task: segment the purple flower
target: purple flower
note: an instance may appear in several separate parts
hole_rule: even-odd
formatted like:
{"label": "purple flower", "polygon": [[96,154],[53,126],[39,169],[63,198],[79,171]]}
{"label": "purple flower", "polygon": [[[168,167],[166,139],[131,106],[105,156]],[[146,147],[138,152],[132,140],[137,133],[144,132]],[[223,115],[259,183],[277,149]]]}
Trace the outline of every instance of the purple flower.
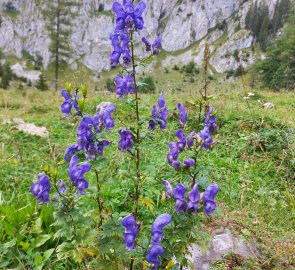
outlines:
{"label": "purple flower", "polygon": [[101,157],[102,156],[104,155],[104,148],[108,146],[110,143],[110,142],[106,140],[101,140],[103,141],[98,141],[97,147],[97,151]]}
{"label": "purple flower", "polygon": [[112,114],[115,110],[116,108],[114,104],[111,104],[109,105],[103,109],[102,109],[97,113],[94,116],[92,120],[93,121],[89,120],[88,125],[93,126],[96,131],[96,132],[100,133],[105,128],[108,133],[110,129],[115,126],[114,120],[112,116]]}
{"label": "purple flower", "polygon": [[152,240],[151,238],[152,245],[158,245],[162,239],[163,237],[163,228],[169,224],[172,220],[171,216],[169,214],[165,213],[158,216],[155,220],[152,225],[151,231],[152,235]]}
{"label": "purple flower", "polygon": [[167,125],[168,109],[167,109],[164,97],[164,95],[163,91],[162,91],[158,100],[158,107],[155,105],[153,105],[152,112],[151,114],[152,120],[149,121],[149,125],[148,130],[154,130],[156,127],[158,123],[161,129],[165,129]]}
{"label": "purple flower", "polygon": [[50,184],[48,176],[43,173],[41,173],[37,176],[39,180],[31,186],[30,190],[33,196],[35,196],[37,200],[38,200],[40,205],[47,203],[47,205],[50,201],[49,195],[50,189]]}
{"label": "purple flower", "polygon": [[131,151],[133,148],[134,144],[133,137],[131,131],[127,128],[124,129],[126,130],[119,130],[118,132],[121,137],[118,143],[118,149],[122,151],[122,152]]}
{"label": "purple flower", "polygon": [[170,149],[170,151],[167,156],[167,160],[169,165],[170,165],[176,169],[178,169],[180,166],[180,162],[176,159],[178,159],[178,147],[176,143],[174,142],[170,142],[168,145]]}
{"label": "purple flower", "polygon": [[201,146],[208,150],[213,143],[213,139],[212,139],[210,131],[208,126],[205,126],[203,130],[200,131],[200,135],[199,133],[201,140],[202,138]]}
{"label": "purple flower", "polygon": [[152,46],[153,55],[158,55],[160,51],[161,43],[161,38],[162,37],[158,36],[152,45]]}
{"label": "purple flower", "polygon": [[118,65],[119,64],[119,60],[121,56],[122,52],[121,44],[120,43],[119,36],[116,34],[111,34],[110,37],[111,43],[112,41],[113,49],[114,49],[110,56],[111,66],[114,67]]}
{"label": "purple flower", "polygon": [[80,150],[78,144],[74,144],[70,146],[66,149],[66,150],[64,154],[64,160],[67,161],[71,159],[74,154]]}
{"label": "purple flower", "polygon": [[219,188],[217,184],[210,184],[206,189],[204,193],[203,202],[204,200],[204,211],[205,215],[211,215],[212,213],[216,208],[216,204],[214,200],[214,199],[217,194],[219,190]]}
{"label": "purple flower", "polygon": [[164,251],[164,249],[159,245],[153,245],[149,250],[147,254],[146,259],[152,266],[153,267],[152,270],[154,270],[158,269],[159,265],[160,265],[160,261],[159,257],[163,255]]}
{"label": "purple flower", "polygon": [[72,95],[65,90],[64,88],[61,93],[65,100],[61,106],[61,111],[64,113],[65,117],[68,117],[71,112],[72,107],[74,106],[74,109],[79,112],[78,101],[78,97],[76,94],[74,101],[72,101]]}
{"label": "purple flower", "polygon": [[139,227],[134,216],[130,215],[125,217],[124,217],[121,222],[121,224],[125,229],[124,237],[123,242],[124,243],[126,244],[126,249],[129,251],[135,248],[135,239],[138,233]]}
{"label": "purple flower", "polygon": [[124,0],[123,3],[123,7],[120,3],[116,2],[113,5],[113,10],[116,14],[116,23],[115,30],[116,32],[121,31],[129,31],[133,29],[134,28],[137,32],[137,30],[141,30],[143,29],[144,21],[142,17],[142,13],[143,13],[146,7],[146,4],[142,1],[139,2],[135,8],[134,7],[133,2],[130,0]]}
{"label": "purple flower", "polygon": [[78,164],[78,158],[77,156],[73,156],[71,159],[69,166],[68,171],[69,176],[74,185],[82,195],[86,193],[84,191],[87,187],[88,189],[88,182],[85,180],[84,175],[86,172],[90,171],[91,167],[88,163],[84,163],[79,166],[77,166]]}
{"label": "purple flower", "polygon": [[178,184],[174,189],[174,197],[176,204],[176,212],[178,213],[182,213],[186,212],[187,208],[187,204],[185,200],[186,187],[182,184]]}
{"label": "purple flower", "polygon": [[170,183],[171,182],[166,181],[168,180],[164,180],[163,179],[162,184],[165,185],[166,189],[166,195],[169,200],[173,195],[173,189]]}
{"label": "purple flower", "polygon": [[133,76],[129,75],[124,76],[126,77],[117,76],[115,77],[116,89],[116,94],[120,97],[126,96],[128,94],[134,94],[134,91],[135,89]]}
{"label": "purple flower", "polygon": [[179,140],[176,144],[177,144],[177,147],[179,152],[183,152],[186,146],[187,141],[186,138],[185,134],[183,130],[178,130],[175,132],[176,136],[180,139]]}
{"label": "purple flower", "polygon": [[210,132],[214,132],[217,128],[216,117],[216,115],[211,116],[213,115],[211,114],[213,114],[215,109],[214,107],[210,107],[210,108],[206,116],[205,121],[205,125],[209,128]]}
{"label": "purple flower", "polygon": [[189,158],[185,160],[184,163],[185,168],[189,168],[190,167],[195,166],[196,163],[194,159],[193,158]]}
{"label": "purple flower", "polygon": [[189,201],[187,207],[187,211],[191,213],[196,214],[198,209],[198,205],[200,198],[200,193],[198,189],[198,186],[195,184],[192,189],[188,194]]}
{"label": "purple flower", "polygon": [[182,103],[178,103],[178,108],[180,112],[179,119],[179,121],[178,122],[180,127],[183,128],[187,122],[188,118],[187,112],[186,112],[185,108]]}
{"label": "purple flower", "polygon": [[146,47],[146,51],[148,52],[152,50],[152,54],[154,55],[158,55],[160,51],[161,43],[161,38],[159,35],[154,42],[153,44],[150,43],[146,37],[144,37],[142,38],[142,42],[144,43]]}
{"label": "purple flower", "polygon": [[195,131],[194,131],[190,133],[187,139],[187,146],[190,150],[193,146],[195,141],[195,137],[196,135]]}
{"label": "purple flower", "polygon": [[62,194],[66,192],[66,186],[63,180],[60,179],[59,182],[60,188],[58,192],[58,194]]}

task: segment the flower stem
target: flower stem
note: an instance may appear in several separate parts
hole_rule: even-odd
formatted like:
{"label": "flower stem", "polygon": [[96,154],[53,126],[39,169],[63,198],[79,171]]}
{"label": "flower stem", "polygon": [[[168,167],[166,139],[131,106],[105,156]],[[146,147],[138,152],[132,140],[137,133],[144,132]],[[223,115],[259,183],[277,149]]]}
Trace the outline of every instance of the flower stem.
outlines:
{"label": "flower stem", "polygon": [[95,172],[97,184],[97,195],[96,199],[98,204],[99,214],[100,220],[98,226],[99,227],[101,226],[103,221],[102,210],[103,209],[102,202],[100,200],[99,194],[100,190],[100,186],[98,172],[95,168]]}

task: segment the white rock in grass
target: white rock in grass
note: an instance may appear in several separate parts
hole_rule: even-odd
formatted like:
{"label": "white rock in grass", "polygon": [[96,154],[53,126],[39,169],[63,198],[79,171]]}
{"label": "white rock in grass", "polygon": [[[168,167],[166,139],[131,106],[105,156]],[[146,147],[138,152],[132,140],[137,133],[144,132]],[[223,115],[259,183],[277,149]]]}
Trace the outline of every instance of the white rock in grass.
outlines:
{"label": "white rock in grass", "polygon": [[263,104],[263,107],[266,109],[271,109],[275,108],[275,105],[274,104],[270,102],[267,102]]}
{"label": "white rock in grass", "polygon": [[13,130],[22,131],[31,135],[34,135],[42,137],[48,137],[49,135],[49,133],[46,127],[39,127],[34,124],[30,123],[27,123],[23,122],[25,123],[20,123],[16,126],[13,127],[9,130]]}

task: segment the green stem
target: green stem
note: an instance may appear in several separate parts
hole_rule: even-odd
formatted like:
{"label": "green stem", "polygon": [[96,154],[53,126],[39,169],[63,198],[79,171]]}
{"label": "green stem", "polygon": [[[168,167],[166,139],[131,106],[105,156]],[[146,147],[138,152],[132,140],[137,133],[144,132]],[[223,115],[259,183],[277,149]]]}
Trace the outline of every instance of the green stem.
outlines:
{"label": "green stem", "polygon": [[100,200],[99,194],[100,190],[100,186],[98,172],[95,168],[94,172],[95,171],[96,178],[97,184],[97,195],[96,199],[98,204],[99,214],[100,220],[98,226],[99,228],[102,224],[103,220],[102,212],[103,208],[102,204]]}

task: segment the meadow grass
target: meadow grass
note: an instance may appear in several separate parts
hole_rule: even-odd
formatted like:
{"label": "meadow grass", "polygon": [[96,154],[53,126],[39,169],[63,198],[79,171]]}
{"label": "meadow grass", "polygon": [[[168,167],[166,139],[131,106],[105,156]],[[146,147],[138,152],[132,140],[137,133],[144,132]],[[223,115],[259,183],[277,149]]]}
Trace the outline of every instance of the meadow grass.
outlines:
{"label": "meadow grass", "polygon": [[[256,239],[266,257],[242,269],[291,269],[294,262],[294,212],[295,124],[295,94],[285,92],[273,92],[262,90],[251,90],[256,96],[249,100],[242,99],[249,92],[238,83],[223,82],[217,76],[210,84],[211,103],[218,109],[218,125],[217,144],[214,151],[207,152],[199,162],[203,169],[201,176],[220,185],[220,192],[217,199],[219,207],[217,214],[211,219],[210,226],[204,229],[209,230],[226,226],[239,234]],[[25,234],[23,245],[18,247],[20,253],[25,255],[14,254],[14,264],[25,265],[26,260],[32,256],[26,250],[25,243],[29,242],[32,227],[40,215],[45,220],[41,231],[48,234],[55,229],[49,225],[52,223],[52,206],[44,206],[41,211],[29,191],[29,187],[43,166],[52,164],[54,159],[61,163],[65,148],[76,141],[76,122],[69,122],[62,118],[60,107],[62,100],[61,94],[50,91],[44,92],[21,90],[0,91],[0,122],[6,119],[21,118],[27,122],[47,127],[50,133],[49,138],[41,138],[12,130],[13,124],[0,124],[0,243],[8,246],[17,234]],[[191,116],[195,114],[192,104],[200,94],[202,79],[197,77],[194,83],[190,82],[185,74],[171,70],[167,73],[163,72],[155,73],[157,89],[164,89],[167,105],[170,112],[169,122],[176,118],[173,112],[179,100],[185,104]],[[162,170],[166,160],[168,142],[176,139],[172,132],[177,126],[168,124],[168,131],[155,135],[154,146],[147,149],[145,162],[151,165],[150,179],[161,184]],[[110,101],[118,105],[115,118],[118,127],[123,127],[128,119],[129,113],[113,94],[103,90],[104,79],[108,76],[103,74],[99,83],[101,91],[89,91],[86,112],[94,115],[96,106],[102,101]],[[156,103],[158,94],[142,95],[141,112],[148,118],[152,104]],[[274,103],[277,108],[266,110],[258,103],[258,99]],[[115,149],[118,136],[114,131],[112,148]],[[0,268],[10,264],[2,260],[4,255],[0,256]],[[226,269],[224,265],[218,264],[215,269]],[[66,165],[61,165],[65,169],[61,176],[66,178]],[[194,121],[190,120],[190,126],[194,127]],[[113,162],[119,162],[122,157],[118,154],[118,160]],[[48,267],[56,265],[52,261]]]}

